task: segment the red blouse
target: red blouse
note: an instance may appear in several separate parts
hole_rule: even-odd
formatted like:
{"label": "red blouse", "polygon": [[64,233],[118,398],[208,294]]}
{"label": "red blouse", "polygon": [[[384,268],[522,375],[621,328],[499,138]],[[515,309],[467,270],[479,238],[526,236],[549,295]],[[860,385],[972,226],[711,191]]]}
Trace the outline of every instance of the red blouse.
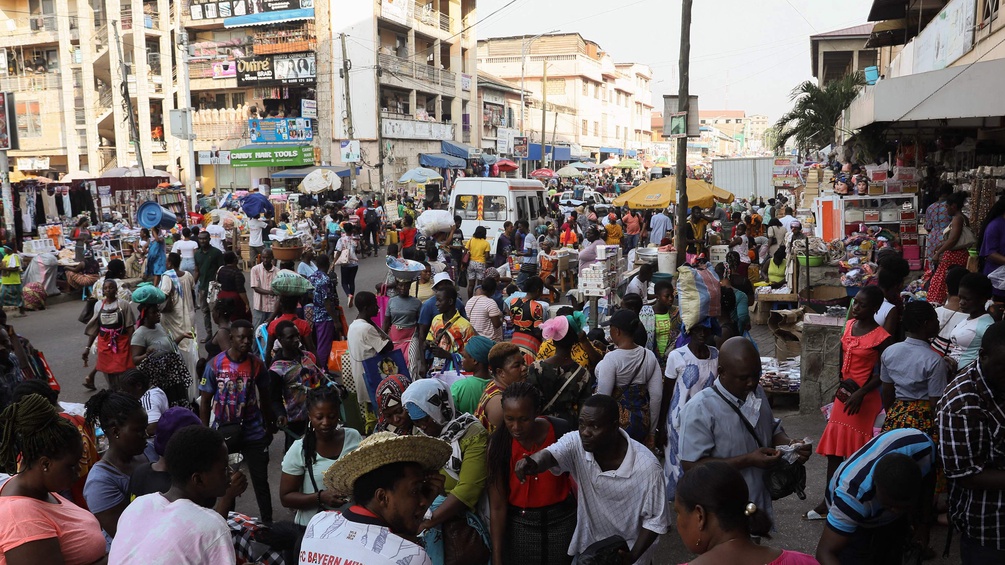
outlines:
{"label": "red blouse", "polygon": [[572,478],[566,473],[557,476],[550,472],[543,472],[527,478],[524,483],[520,483],[516,476],[514,471],[516,463],[523,458],[548,447],[557,441],[554,427],[549,420],[549,428],[544,442],[535,450],[526,450],[518,441],[513,438],[510,465],[509,494],[508,500],[509,504],[521,508],[540,508],[556,504],[565,501],[572,491]]}

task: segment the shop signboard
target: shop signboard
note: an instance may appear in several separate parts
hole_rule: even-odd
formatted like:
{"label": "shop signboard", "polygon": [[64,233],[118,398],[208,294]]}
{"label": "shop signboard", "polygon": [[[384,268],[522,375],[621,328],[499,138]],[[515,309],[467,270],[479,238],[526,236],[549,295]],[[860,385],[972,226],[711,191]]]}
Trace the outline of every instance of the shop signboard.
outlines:
{"label": "shop signboard", "polygon": [[301,110],[300,115],[305,118],[311,118],[315,119],[318,117],[317,112],[317,100],[301,99]]}
{"label": "shop signboard", "polygon": [[341,161],[345,163],[357,163],[361,161],[361,152],[359,140],[340,140],[340,153]]}
{"label": "shop signboard", "polygon": [[237,66],[235,61],[218,61],[212,63],[212,79],[220,79],[233,78],[237,76],[236,70]]}
{"label": "shop signboard", "polygon": [[307,118],[269,118],[265,119],[252,119],[248,120],[250,138],[252,143],[266,143],[308,141],[313,140],[313,132],[311,126],[311,120]]}
{"label": "shop signboard", "polygon": [[231,165],[231,151],[225,151],[217,150],[215,151],[198,151],[197,156],[197,164],[202,165]]}
{"label": "shop signboard", "polygon": [[209,1],[195,1],[190,3],[189,15],[192,20],[197,20],[234,17],[257,13],[276,12],[287,10],[312,9],[314,0],[213,0]]}
{"label": "shop signboard", "polygon": [[529,141],[527,136],[516,136],[513,138],[512,153],[513,158],[526,159],[529,154]]}
{"label": "shop signboard", "polygon": [[241,58],[236,60],[236,70],[237,82],[239,87],[251,87],[268,84],[275,82],[272,58],[271,56],[254,56]]}
{"label": "shop signboard", "polygon": [[914,40],[913,72],[916,74],[945,68],[970,51],[974,43],[974,33],[976,6],[975,0],[951,0]]}
{"label": "shop signboard", "polygon": [[231,166],[236,168],[251,167],[298,167],[314,165],[314,152],[312,146],[275,146],[273,147],[249,148],[235,149],[230,152]]}
{"label": "shop signboard", "polygon": [[44,171],[50,169],[50,162],[49,157],[18,157],[16,160],[16,168],[20,171]]}

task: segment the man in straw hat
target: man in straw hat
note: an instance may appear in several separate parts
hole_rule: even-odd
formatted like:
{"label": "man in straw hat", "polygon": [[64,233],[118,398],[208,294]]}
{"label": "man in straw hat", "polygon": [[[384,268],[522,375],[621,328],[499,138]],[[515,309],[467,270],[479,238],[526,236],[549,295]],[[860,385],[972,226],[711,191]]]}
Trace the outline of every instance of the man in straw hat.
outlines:
{"label": "man in straw hat", "polygon": [[399,436],[390,432],[378,432],[363,440],[356,449],[335,462],[324,475],[325,487],[340,495],[352,497],[353,505],[345,511],[322,511],[311,519],[303,539],[299,560],[300,565],[335,563],[363,563],[370,565],[409,563],[413,565],[431,565],[430,559],[423,548],[415,542],[421,523],[430,504],[443,487],[443,476],[437,472],[446,462],[451,453],[450,445],[438,439],[424,436]]}

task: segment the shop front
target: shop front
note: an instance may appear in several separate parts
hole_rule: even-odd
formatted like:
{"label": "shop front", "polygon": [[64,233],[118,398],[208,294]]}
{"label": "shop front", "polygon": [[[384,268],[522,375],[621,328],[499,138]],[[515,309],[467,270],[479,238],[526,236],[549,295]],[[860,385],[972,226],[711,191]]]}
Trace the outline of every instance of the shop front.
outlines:
{"label": "shop front", "polygon": [[309,145],[294,145],[249,145],[230,151],[229,157],[230,163],[229,167],[233,180],[231,186],[221,186],[221,188],[232,188],[236,190],[257,188],[267,193],[271,187],[270,172],[276,169],[294,168],[310,166],[314,165],[314,149]]}

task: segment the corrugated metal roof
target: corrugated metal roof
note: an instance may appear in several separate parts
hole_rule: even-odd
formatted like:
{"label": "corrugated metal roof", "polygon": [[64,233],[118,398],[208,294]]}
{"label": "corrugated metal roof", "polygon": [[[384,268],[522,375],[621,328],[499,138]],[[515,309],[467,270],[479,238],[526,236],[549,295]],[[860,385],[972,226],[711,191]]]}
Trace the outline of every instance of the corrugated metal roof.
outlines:
{"label": "corrugated metal roof", "polygon": [[851,27],[827,32],[811,36],[811,39],[830,37],[854,37],[861,36],[868,37],[872,32],[874,23],[867,23]]}

